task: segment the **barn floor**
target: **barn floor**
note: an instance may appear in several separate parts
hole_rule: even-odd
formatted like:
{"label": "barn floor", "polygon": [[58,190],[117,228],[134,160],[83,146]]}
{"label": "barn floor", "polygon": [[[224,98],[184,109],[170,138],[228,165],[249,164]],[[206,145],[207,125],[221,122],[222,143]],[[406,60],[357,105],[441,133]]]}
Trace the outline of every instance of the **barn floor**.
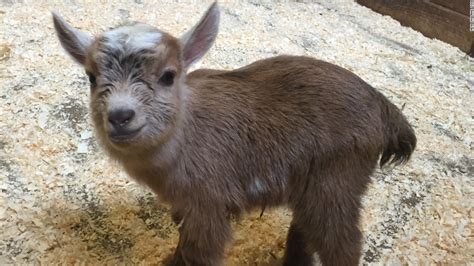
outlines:
{"label": "barn floor", "polygon": [[[121,4],[110,4],[105,1],[30,1],[26,4],[14,4],[8,0],[0,3],[0,168],[0,264],[113,264],[158,263],[172,253],[177,241],[177,228],[172,224],[166,207],[158,204],[151,193],[128,179],[118,166],[107,159],[94,140],[88,113],[88,83],[83,71],[66,56],[55,37],[49,11],[56,10],[75,26],[97,33],[126,20],[137,20],[150,23],[175,34],[182,33],[197,21],[209,4],[186,1],[152,4],[147,1],[136,0]],[[242,66],[255,60],[280,54],[310,55],[342,66],[358,74],[400,106],[414,126],[419,140],[418,148],[411,162],[405,166],[393,169],[377,170],[365,200],[365,210],[361,226],[366,236],[362,263],[379,264],[468,264],[474,262],[473,219],[473,114],[474,60],[448,44],[426,38],[412,29],[403,27],[396,21],[373,12],[348,0],[320,1],[310,3],[234,2],[220,1],[222,10],[220,34],[214,47],[200,66],[229,69]],[[268,210],[260,219],[258,213],[250,213],[240,224],[234,224],[235,238],[227,253],[226,265],[273,265],[282,257],[286,231],[292,215],[285,209]]]}

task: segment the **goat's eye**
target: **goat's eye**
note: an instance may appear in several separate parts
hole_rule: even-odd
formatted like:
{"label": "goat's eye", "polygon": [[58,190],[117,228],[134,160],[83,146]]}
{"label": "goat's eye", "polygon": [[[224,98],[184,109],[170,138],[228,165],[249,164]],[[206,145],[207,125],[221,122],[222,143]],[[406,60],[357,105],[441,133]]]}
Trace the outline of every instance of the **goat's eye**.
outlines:
{"label": "goat's eye", "polygon": [[96,84],[96,76],[90,72],[86,72],[87,76],[88,75],[90,83],[91,83],[91,85],[95,86]]}
{"label": "goat's eye", "polygon": [[159,80],[159,83],[165,86],[169,86],[173,85],[174,80],[176,73],[174,70],[166,70],[162,75]]}

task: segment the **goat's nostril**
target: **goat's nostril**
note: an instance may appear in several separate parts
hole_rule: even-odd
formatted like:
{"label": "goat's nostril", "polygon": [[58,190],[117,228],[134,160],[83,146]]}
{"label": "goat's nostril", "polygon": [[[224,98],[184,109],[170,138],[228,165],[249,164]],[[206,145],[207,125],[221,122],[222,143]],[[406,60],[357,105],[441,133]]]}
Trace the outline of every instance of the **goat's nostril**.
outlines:
{"label": "goat's nostril", "polygon": [[109,122],[115,127],[123,127],[127,125],[133,118],[135,116],[135,112],[133,110],[129,109],[117,109],[119,110],[114,110],[110,112],[109,111],[108,118]]}

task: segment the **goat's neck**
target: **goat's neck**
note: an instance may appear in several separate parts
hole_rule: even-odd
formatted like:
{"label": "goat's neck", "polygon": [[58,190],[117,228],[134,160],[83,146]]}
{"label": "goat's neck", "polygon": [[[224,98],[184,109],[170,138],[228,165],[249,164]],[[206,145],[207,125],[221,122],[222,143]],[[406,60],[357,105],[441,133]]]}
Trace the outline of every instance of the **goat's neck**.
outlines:
{"label": "goat's neck", "polygon": [[180,88],[178,97],[178,101],[177,105],[178,109],[175,120],[174,125],[171,130],[167,132],[163,142],[159,148],[155,149],[151,155],[152,164],[158,167],[162,167],[166,168],[171,167],[180,159],[182,151],[182,147],[185,136],[184,131],[187,123],[190,118],[187,110],[188,104],[190,97],[191,92],[195,90],[185,85]]}

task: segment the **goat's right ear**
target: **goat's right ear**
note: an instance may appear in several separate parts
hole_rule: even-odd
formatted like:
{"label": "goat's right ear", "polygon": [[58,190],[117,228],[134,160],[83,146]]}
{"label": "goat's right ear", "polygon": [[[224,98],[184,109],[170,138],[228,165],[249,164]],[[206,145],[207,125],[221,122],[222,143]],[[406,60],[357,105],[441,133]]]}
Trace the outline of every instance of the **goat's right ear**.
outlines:
{"label": "goat's right ear", "polygon": [[190,66],[197,61],[209,50],[217,36],[219,23],[220,13],[219,8],[216,1],[209,8],[205,14],[197,24],[180,38],[183,48],[183,53],[184,65],[185,69],[189,69]]}
{"label": "goat's right ear", "polygon": [[93,38],[88,34],[78,30],[69,25],[64,19],[54,12],[52,12],[54,26],[58,37],[62,46],[73,59],[80,64],[83,65],[85,64],[85,59],[86,51],[93,41]]}

